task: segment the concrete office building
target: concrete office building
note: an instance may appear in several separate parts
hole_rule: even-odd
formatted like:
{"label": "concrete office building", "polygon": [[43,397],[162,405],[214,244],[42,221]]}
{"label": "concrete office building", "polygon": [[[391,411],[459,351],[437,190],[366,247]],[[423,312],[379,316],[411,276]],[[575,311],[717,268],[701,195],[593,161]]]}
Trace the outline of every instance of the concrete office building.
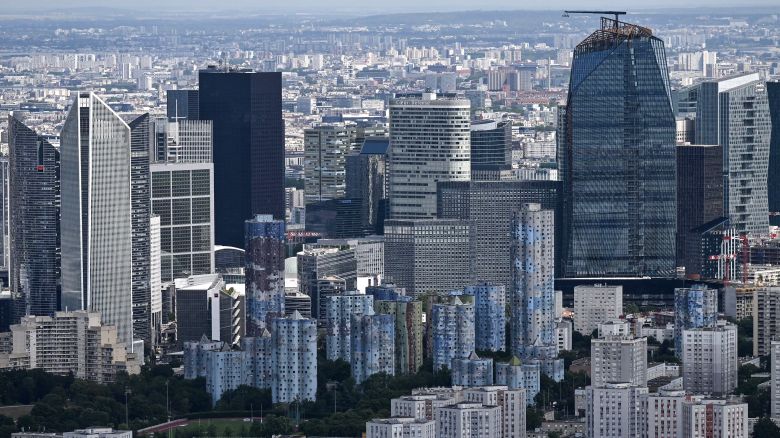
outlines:
{"label": "concrete office building", "polygon": [[424,220],[389,220],[385,222],[385,276],[386,280],[406,289],[407,293],[413,296],[428,294],[439,295],[451,290],[461,289],[473,282],[474,260],[473,253],[474,231],[469,222],[461,220],[441,219],[426,219]]}
{"label": "concrete office building", "polygon": [[438,95],[434,93],[398,95],[390,101],[389,117],[390,133],[390,151],[387,170],[387,180],[390,218],[402,220],[431,219],[436,217],[436,182],[441,181],[468,181],[470,177],[470,101],[451,95]]}
{"label": "concrete office building", "polygon": [[495,376],[495,383],[499,385],[505,385],[511,389],[517,389],[521,388],[525,390],[526,398],[526,404],[530,406],[535,404],[535,398],[540,390],[540,384],[541,366],[538,361],[530,361],[523,363],[518,357],[514,357],[508,362],[500,362],[496,363]]}
{"label": "concrete office building", "polygon": [[723,177],[723,148],[719,145],[694,145],[686,144],[676,146],[677,176],[677,232],[676,237],[677,267],[685,267],[686,277],[696,279],[701,277],[706,260],[703,259],[701,233],[694,231],[699,227],[724,216]]}
{"label": "concrete office building", "polygon": [[276,219],[283,220],[285,216],[284,166],[284,122],[282,116],[282,75],[278,71],[265,73],[219,69],[213,66],[199,72],[199,119],[213,121],[215,243],[240,248],[244,243],[243,224],[245,220],[259,214],[271,214]]}
{"label": "concrete office building", "polygon": [[258,336],[268,325],[271,318],[285,315],[284,267],[285,259],[285,247],[286,241],[284,220],[274,220],[271,215],[258,215],[254,218],[245,222],[245,253],[246,257],[245,280],[247,304],[247,336]]}
{"label": "concrete office building", "polygon": [[330,277],[336,277],[343,281],[343,290],[353,290],[356,282],[356,261],[354,249],[347,248],[321,247],[314,245],[304,245],[303,251],[297,253],[297,267],[299,291],[311,297],[312,307],[312,317],[320,318],[320,311],[323,306],[318,285],[321,279],[326,279]]}
{"label": "concrete office building", "polygon": [[161,280],[167,282],[177,278],[185,278],[190,275],[214,273],[214,187],[212,155],[212,130],[211,121],[191,120],[181,120],[177,122],[169,122],[164,119],[155,119],[152,124],[153,138],[150,169],[151,175],[151,205],[152,213],[160,216],[161,236]]}
{"label": "concrete office building", "polygon": [[376,313],[392,315],[394,319],[395,331],[395,373],[400,374],[415,374],[423,364],[423,338],[422,301],[411,301],[410,297],[401,296],[394,300],[380,300],[375,297],[374,302],[374,309]]}
{"label": "concrete office building", "polygon": [[[137,335],[148,335],[150,324],[148,318],[141,329],[141,313],[147,312],[150,294],[148,281],[137,277],[145,270],[135,270],[137,264],[149,263],[148,247],[145,254],[137,245],[144,238],[133,231],[144,205],[132,204],[140,189],[132,156],[139,145],[131,127],[97,96],[91,93],[79,93],[66,119],[61,136],[60,162],[61,214],[60,218],[62,295],[60,307],[72,310],[81,309],[100,312],[103,322],[116,327],[119,341],[130,346]],[[146,234],[145,238],[148,245],[149,212],[146,210],[145,226]],[[145,149],[136,152],[145,156],[148,164],[148,142]],[[140,119],[138,129],[143,130],[144,121]],[[146,180],[148,190],[148,174]]]}
{"label": "concrete office building", "polygon": [[152,163],[150,167],[152,182],[152,213],[160,217],[161,249],[161,274],[164,282],[193,275],[208,274],[214,272],[213,183],[213,165],[209,162],[194,163]]}
{"label": "concrete office building", "polygon": [[458,386],[469,387],[493,385],[493,359],[489,358],[483,359],[479,358],[476,353],[472,352],[468,358],[456,358],[452,359],[451,372],[452,370],[452,384]]}
{"label": "concrete office building", "polygon": [[714,326],[717,320],[718,305],[717,290],[708,288],[706,285],[694,285],[690,288],[675,288],[675,310],[674,335],[675,353],[678,358],[682,358],[683,330],[701,327],[709,327]]}
{"label": "concrete office building", "polygon": [[282,318],[276,318],[272,320],[271,361],[274,371],[274,377],[272,381],[272,399],[274,403],[287,403],[308,400],[312,401],[316,400],[317,376],[316,343],[317,339],[316,320],[303,318],[298,312],[294,312],[290,317]]}
{"label": "concrete office building", "polygon": [[479,283],[464,288],[464,294],[474,296],[475,310],[475,343],[477,351],[505,351],[506,347],[506,290],[504,286],[487,283]]}
{"label": "concrete office building", "polygon": [[[478,280],[506,286],[509,291],[511,287],[510,250],[510,225],[513,211],[521,209],[525,203],[538,203],[546,210],[557,210],[560,181],[532,180],[507,180],[505,181],[459,181],[438,183],[438,195],[437,214],[439,218],[468,220],[474,229],[474,253],[479,261],[474,267],[474,277]],[[560,254],[560,248],[556,246],[555,254]]]}
{"label": "concrete office building", "polygon": [[445,367],[451,369],[453,359],[469,357],[475,350],[475,325],[474,306],[470,303],[463,303],[457,296],[451,298],[450,304],[434,304],[431,313],[432,348],[433,366],[436,371]]}
{"label": "concrete office building", "polygon": [[395,344],[394,340],[395,330],[394,318],[390,315],[380,314],[374,314],[372,309],[369,314],[351,315],[351,362],[352,375],[357,384],[361,383],[374,374],[381,373],[391,376],[395,375]]}
{"label": "concrete office building", "polygon": [[605,339],[592,339],[591,344],[591,385],[595,387],[604,387],[610,383],[629,383],[635,386],[647,386],[647,338],[629,338],[609,337]]}
{"label": "concrete office building", "polygon": [[150,154],[150,162],[155,163],[212,163],[212,122],[208,120],[191,120],[181,119],[177,121],[173,121],[162,118],[154,118],[151,122],[151,129],[153,137]]}
{"label": "concrete office building", "polygon": [[599,324],[620,318],[623,313],[623,289],[621,285],[593,284],[595,285],[579,285],[574,287],[574,329],[582,334],[587,336],[597,329]]}
{"label": "concrete office building", "polygon": [[762,287],[754,290],[754,295],[752,312],[753,320],[753,356],[759,356],[768,355],[771,351],[771,340],[780,339],[780,321],[778,321],[778,315],[780,315],[780,287]]}
{"label": "concrete office building", "polygon": [[767,235],[769,227],[767,184],[771,125],[766,85],[761,79],[759,73],[748,73],[713,80],[709,80],[678,90],[678,113],[682,115],[695,114],[695,139],[697,144],[721,145],[723,149],[724,193],[723,208],[730,221],[730,226],[740,233],[747,233],[755,237]]}
{"label": "concrete office building", "polygon": [[373,276],[384,277],[384,237],[380,236],[367,236],[369,237],[336,239],[319,239],[316,244],[308,246],[310,248],[315,246],[321,248],[331,247],[336,248],[342,248],[347,247],[353,249],[356,262],[356,276]]}
{"label": "concrete office building", "polygon": [[143,353],[131,353],[129,346],[119,341],[116,327],[101,323],[100,313],[81,311],[57,312],[52,316],[24,316],[18,324],[12,325],[7,350],[0,353],[0,369],[40,369],[51,374],[66,375],[99,383],[110,383],[115,381],[118,372],[124,371],[129,374],[139,374]]}
{"label": "concrete office building", "polygon": [[628,383],[609,383],[602,387],[586,386],[586,436],[590,438],[602,438],[635,437],[642,435],[645,421],[645,413],[642,408],[642,399],[648,392],[647,387],[634,386]]}
{"label": "concrete office building", "polygon": [[334,360],[341,359],[347,362],[351,362],[352,324],[352,316],[367,315],[373,314],[373,296],[352,292],[324,297],[325,312],[323,316],[326,326],[326,356],[328,360]]}
{"label": "concrete office building", "polygon": [[435,427],[435,422],[431,420],[423,420],[414,418],[395,417],[383,419],[374,419],[366,423],[366,438],[391,438],[404,437],[427,438],[436,438]]}
{"label": "concrete office building", "polygon": [[512,215],[511,239],[512,285],[510,304],[510,330],[512,354],[523,359],[536,359],[553,362],[545,363],[543,371],[558,382],[562,377],[562,363],[555,365],[558,352],[555,336],[555,305],[553,253],[554,245],[554,213],[550,210],[543,210],[539,204],[528,204]]}
{"label": "concrete office building", "polygon": [[348,125],[343,124],[323,124],[304,130],[304,164],[305,198],[306,204],[344,198],[346,193],[346,157],[354,148],[356,129],[355,125]]}
{"label": "concrete office building", "polygon": [[737,327],[730,324],[719,324],[718,326],[687,329],[683,331],[682,353],[683,373],[683,385],[685,390],[693,393],[720,396],[730,395],[737,386],[738,357],[737,352]]}
{"label": "concrete office building", "polygon": [[178,343],[182,345],[186,342],[200,340],[204,335],[211,340],[223,341],[231,345],[238,345],[245,331],[245,298],[242,291],[228,289],[225,283],[219,274],[206,274],[175,280],[177,336]]}
{"label": "concrete office building", "polygon": [[485,406],[480,403],[466,402],[464,401],[456,404],[440,407],[435,410],[434,415],[436,422],[436,432],[438,438],[458,438],[462,437],[483,438],[490,438],[502,436],[501,406]]}
{"label": "concrete office building", "polygon": [[[13,322],[18,322],[25,315],[51,316],[57,311],[59,302],[60,248],[59,216],[60,212],[60,183],[59,178],[60,152],[50,142],[25,125],[23,114],[11,113],[8,118],[8,137],[9,155],[4,167],[7,185],[3,181],[2,228],[9,228],[7,247],[9,256],[8,263],[3,263],[8,269],[11,295],[14,307]],[[4,261],[6,248],[2,248]]]}

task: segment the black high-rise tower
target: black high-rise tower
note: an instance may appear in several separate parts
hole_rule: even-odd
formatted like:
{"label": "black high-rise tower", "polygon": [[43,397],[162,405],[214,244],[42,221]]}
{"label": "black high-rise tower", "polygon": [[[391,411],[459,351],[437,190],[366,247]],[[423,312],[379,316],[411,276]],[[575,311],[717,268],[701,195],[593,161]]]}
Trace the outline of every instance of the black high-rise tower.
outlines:
{"label": "black high-rise tower", "polygon": [[209,68],[200,72],[199,109],[200,120],[213,120],[214,203],[215,209],[215,243],[241,248],[244,244],[244,221],[258,214],[271,214],[276,219],[285,219],[284,172],[284,124],[282,116],[281,92],[282,86],[281,73],[262,73],[242,71],[226,71],[215,68]]}

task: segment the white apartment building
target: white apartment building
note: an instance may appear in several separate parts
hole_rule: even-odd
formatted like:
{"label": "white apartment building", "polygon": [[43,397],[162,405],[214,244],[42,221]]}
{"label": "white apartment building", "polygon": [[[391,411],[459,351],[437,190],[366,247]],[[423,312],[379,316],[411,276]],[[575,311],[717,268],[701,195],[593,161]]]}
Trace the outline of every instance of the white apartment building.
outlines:
{"label": "white apartment building", "polygon": [[11,326],[10,341],[6,346],[10,351],[0,352],[0,369],[42,369],[49,373],[63,375],[72,374],[77,378],[102,383],[114,382],[117,371],[125,371],[129,374],[136,374],[140,372],[140,364],[135,354],[129,352],[129,347],[119,342],[117,328],[112,325],[102,325],[99,313],[83,311],[56,312],[54,316],[23,316],[20,323]]}
{"label": "white apartment building", "polygon": [[366,423],[366,438],[436,438],[435,421],[413,418],[394,417],[383,419],[374,419]]}
{"label": "white apartment building", "polygon": [[599,323],[598,326],[598,338],[617,337],[625,337],[631,335],[631,328],[628,321],[618,319]]}
{"label": "white apartment building", "polygon": [[418,394],[399,397],[391,400],[391,417],[408,417],[431,420],[434,418],[433,414],[436,408],[447,406],[457,403],[463,400],[462,393],[458,391],[451,394]]}
{"label": "white apartment building", "polygon": [[617,319],[623,314],[623,290],[621,285],[617,285],[595,284],[596,285],[582,285],[574,287],[574,329],[584,335],[588,335],[598,328],[598,324]]}
{"label": "white apartment building", "polygon": [[501,406],[501,412],[502,434],[503,438],[522,438],[526,437],[526,397],[524,389],[509,389],[505,386],[484,386],[464,389],[463,393],[463,397],[466,402],[475,402],[480,403],[484,406]]}
{"label": "white apartment building", "polygon": [[737,386],[738,357],[737,352],[737,327],[730,324],[720,324],[715,327],[707,327],[684,330],[683,335],[682,359],[683,365],[683,384],[685,390],[697,394],[717,395],[722,396],[730,394]]}
{"label": "white apartment building", "polygon": [[771,365],[771,393],[770,397],[771,405],[771,417],[774,419],[780,419],[780,341],[771,341],[771,357],[770,361]]}
{"label": "white apartment building", "polygon": [[587,437],[592,438],[614,438],[637,437],[642,434],[644,419],[644,413],[642,409],[642,397],[649,392],[647,387],[634,386],[628,383],[609,383],[601,388],[590,386],[586,387],[586,405]]}
{"label": "white apartment building", "polygon": [[641,338],[609,337],[605,339],[592,339],[591,344],[591,379],[593,387],[603,387],[611,383],[627,383],[637,386],[647,386],[647,338]]}
{"label": "white apartment building", "polygon": [[703,400],[692,400],[683,402],[682,413],[682,437],[741,438],[749,438],[751,434],[748,425],[748,405],[737,401],[725,400]]}
{"label": "white apartment building", "polygon": [[437,408],[434,413],[436,424],[436,432],[437,438],[459,438],[463,437],[478,438],[491,438],[500,437],[502,433],[501,410],[500,406],[485,406],[480,403],[461,402],[456,404]]}

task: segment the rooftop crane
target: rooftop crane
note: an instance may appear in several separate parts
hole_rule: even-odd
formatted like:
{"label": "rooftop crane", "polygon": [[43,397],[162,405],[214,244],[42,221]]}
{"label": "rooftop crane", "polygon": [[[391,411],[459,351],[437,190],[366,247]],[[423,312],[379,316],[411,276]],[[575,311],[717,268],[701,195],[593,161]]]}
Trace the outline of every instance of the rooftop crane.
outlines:
{"label": "rooftop crane", "polygon": [[577,10],[565,10],[563,16],[564,17],[569,17],[569,14],[586,14],[609,15],[614,15],[614,27],[617,28],[619,21],[619,15],[626,15],[626,11],[599,11]]}

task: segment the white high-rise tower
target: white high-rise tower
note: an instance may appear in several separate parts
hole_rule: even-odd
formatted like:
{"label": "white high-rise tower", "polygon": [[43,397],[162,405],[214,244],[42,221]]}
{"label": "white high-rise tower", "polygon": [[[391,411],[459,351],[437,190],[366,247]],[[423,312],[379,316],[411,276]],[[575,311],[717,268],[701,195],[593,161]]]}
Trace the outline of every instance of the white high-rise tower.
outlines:
{"label": "white high-rise tower", "polygon": [[427,219],[436,217],[437,181],[470,181],[470,101],[451,95],[441,95],[428,92],[399,96],[390,101],[390,149],[388,167],[389,212],[392,219]]}
{"label": "white high-rise tower", "polygon": [[117,326],[118,340],[129,346],[133,340],[131,170],[131,128],[107,105],[93,93],[79,93],[66,119],[61,136],[61,236],[62,308],[72,311],[83,309],[100,312],[103,323]]}

